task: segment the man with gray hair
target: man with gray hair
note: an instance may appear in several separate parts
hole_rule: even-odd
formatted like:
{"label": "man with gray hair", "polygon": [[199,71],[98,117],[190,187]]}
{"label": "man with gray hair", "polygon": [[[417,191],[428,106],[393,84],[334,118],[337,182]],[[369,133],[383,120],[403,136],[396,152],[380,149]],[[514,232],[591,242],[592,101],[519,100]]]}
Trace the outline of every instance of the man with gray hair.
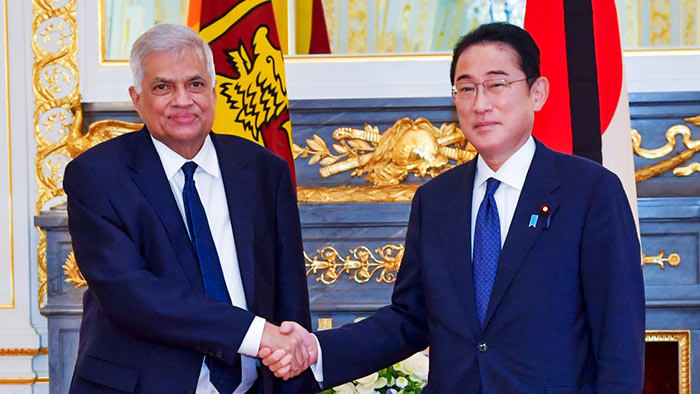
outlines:
{"label": "man with gray hair", "polygon": [[77,262],[89,285],[84,296],[84,310],[77,361],[70,393],[306,393],[317,387],[308,373],[285,382],[276,378],[255,359],[261,346],[285,350],[296,371],[310,359],[304,343],[298,335],[282,335],[276,324],[291,319],[310,329],[308,297],[303,264],[300,225],[293,184],[286,162],[258,145],[238,137],[212,134],[216,96],[213,58],[208,44],[188,27],[160,23],[146,32],[133,45],[130,60],[135,85],[128,89],[135,108],[146,124],[142,130],[112,139],[81,154],[65,168],[64,187],[68,197],[69,228]]}

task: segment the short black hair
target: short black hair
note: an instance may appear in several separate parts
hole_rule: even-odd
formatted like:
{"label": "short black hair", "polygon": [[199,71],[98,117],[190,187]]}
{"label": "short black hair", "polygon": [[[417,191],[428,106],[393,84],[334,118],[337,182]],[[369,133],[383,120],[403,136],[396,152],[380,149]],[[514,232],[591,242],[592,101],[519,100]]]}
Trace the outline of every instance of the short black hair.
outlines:
{"label": "short black hair", "polygon": [[508,45],[516,52],[519,57],[519,65],[525,75],[528,79],[528,85],[531,86],[540,75],[540,50],[531,35],[523,29],[514,25],[502,22],[496,22],[494,23],[484,24],[459,39],[454,48],[450,72],[450,83],[454,83],[456,65],[460,55],[468,48],[474,45],[486,43],[500,43]]}

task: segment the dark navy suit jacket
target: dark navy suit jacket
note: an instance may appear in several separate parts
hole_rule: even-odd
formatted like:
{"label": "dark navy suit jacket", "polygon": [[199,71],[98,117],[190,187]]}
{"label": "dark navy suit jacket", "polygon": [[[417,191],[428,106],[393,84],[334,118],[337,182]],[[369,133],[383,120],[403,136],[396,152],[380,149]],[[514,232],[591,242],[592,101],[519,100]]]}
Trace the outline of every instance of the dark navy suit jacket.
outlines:
{"label": "dark navy suit jacket", "polygon": [[[644,342],[644,294],[637,231],[626,196],[617,177],[596,163],[572,156],[553,152],[537,141],[536,152],[528,172],[501,255],[484,326],[480,327],[475,307],[470,250],[471,203],[476,160],[460,165],[420,187],[413,200],[406,240],[405,253],[392,296],[392,304],[357,324],[317,333],[323,353],[324,386],[328,387],[366,375],[430,346],[430,373],[424,393],[617,393],[640,393],[642,385]],[[539,211],[544,204],[551,208],[549,222]],[[531,215],[540,215],[535,227],[529,227]]]}
{"label": "dark navy suit jacket", "polygon": [[[204,355],[232,362],[255,314],[277,324],[292,319],[310,329],[308,296],[303,264],[301,234],[296,198],[288,167],[283,160],[256,144],[237,137],[210,134],[217,153],[225,189],[248,311],[216,301],[205,294],[199,265],[178,207],[148,131],[144,129],[115,138],[83,153],[67,166],[63,185],[68,196],[69,228],[78,265],[90,286],[84,296],[84,309],[77,362],[70,393],[194,393]],[[308,373],[284,384],[263,368],[258,371],[263,393],[294,393],[311,391],[312,376]]]}

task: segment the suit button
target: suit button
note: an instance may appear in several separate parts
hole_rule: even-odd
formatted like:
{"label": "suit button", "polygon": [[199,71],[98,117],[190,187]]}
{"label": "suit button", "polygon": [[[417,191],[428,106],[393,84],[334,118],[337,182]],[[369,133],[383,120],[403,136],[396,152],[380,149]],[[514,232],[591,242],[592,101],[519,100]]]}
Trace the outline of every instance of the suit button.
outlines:
{"label": "suit button", "polygon": [[184,394],[195,394],[195,390],[190,388],[191,389],[186,389],[184,392]]}
{"label": "suit button", "polygon": [[216,357],[220,359],[223,358],[223,352],[221,350],[217,350],[219,351],[216,351]]}
{"label": "suit button", "polygon": [[483,353],[488,351],[488,345],[484,342],[478,344],[478,351]]}

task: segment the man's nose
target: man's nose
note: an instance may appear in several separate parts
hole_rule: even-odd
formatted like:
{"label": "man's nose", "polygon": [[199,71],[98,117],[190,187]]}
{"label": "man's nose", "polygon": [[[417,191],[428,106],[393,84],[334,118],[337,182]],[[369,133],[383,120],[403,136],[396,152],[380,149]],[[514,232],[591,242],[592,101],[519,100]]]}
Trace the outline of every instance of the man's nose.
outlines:
{"label": "man's nose", "polygon": [[491,107],[490,99],[486,93],[486,89],[484,85],[480,84],[475,87],[476,91],[473,103],[473,110],[476,112],[483,112],[488,111]]}
{"label": "man's nose", "polygon": [[175,90],[173,100],[173,104],[182,106],[186,106],[192,104],[193,100],[192,101],[191,93],[183,86],[178,86]]}

